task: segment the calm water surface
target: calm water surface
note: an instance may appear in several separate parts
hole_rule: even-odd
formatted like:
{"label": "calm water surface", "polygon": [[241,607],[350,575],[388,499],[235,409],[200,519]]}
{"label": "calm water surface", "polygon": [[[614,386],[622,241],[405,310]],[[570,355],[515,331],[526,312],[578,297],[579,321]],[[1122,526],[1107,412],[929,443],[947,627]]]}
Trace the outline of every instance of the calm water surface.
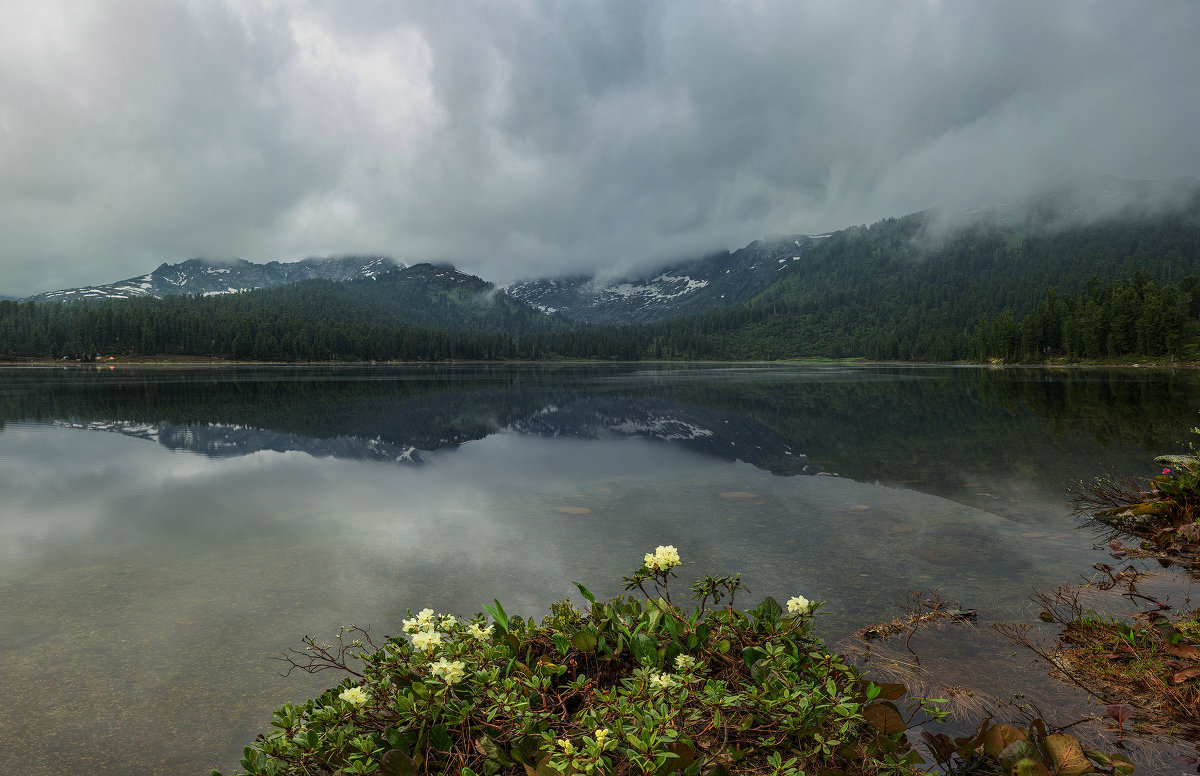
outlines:
{"label": "calm water surface", "polygon": [[[1065,506],[1065,488],[1108,467],[1148,474],[1152,454],[1179,449],[1200,408],[1195,376],[1168,372],[908,367],[615,365],[329,368],[0,369],[0,611],[0,773],[194,774],[235,767],[242,746],[268,725],[272,707],[308,697],[336,680],[329,676],[280,678],[270,656],[297,644],[301,635],[332,636],[339,624],[369,624],[377,635],[396,633],[406,609],[433,608],[469,616],[498,596],[510,612],[539,616],[581,580],[599,594],[620,593],[619,582],[655,544],[675,543],[685,562],[683,578],[740,570],[755,595],[802,595],[827,602],[820,622],[828,640],[893,616],[908,590],[930,588],[994,617],[1030,619],[1029,591],[1075,580],[1104,556]],[[1044,672],[1030,667],[1029,682],[1043,682]]]}

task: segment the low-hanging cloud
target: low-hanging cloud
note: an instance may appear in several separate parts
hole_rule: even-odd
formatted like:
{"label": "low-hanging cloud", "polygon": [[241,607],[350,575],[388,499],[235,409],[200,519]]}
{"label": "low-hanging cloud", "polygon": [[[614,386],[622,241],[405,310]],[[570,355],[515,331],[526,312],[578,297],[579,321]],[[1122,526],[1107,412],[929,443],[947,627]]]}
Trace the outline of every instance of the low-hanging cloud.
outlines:
{"label": "low-hanging cloud", "polygon": [[387,253],[402,261],[445,260],[494,280],[601,270],[609,274],[722,248],[735,248],[770,232],[819,232],[937,205],[973,202],[994,192],[1017,194],[1047,182],[1047,170],[1074,169],[1138,179],[1200,175],[1200,80],[1200,6],[1166,1],[1149,7],[1114,3],[655,2],[565,3],[292,2],[287,3],[13,0],[0,11],[0,293],[21,294],[123,278],[194,256],[260,261],[357,252]]}

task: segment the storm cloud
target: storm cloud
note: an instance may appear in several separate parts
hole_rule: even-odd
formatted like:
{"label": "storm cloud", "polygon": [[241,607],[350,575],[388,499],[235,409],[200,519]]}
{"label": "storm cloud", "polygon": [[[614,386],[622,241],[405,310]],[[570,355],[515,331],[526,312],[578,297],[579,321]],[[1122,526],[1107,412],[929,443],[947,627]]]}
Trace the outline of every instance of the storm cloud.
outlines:
{"label": "storm cloud", "polygon": [[1061,169],[1145,179],[1200,175],[1200,7],[1192,2],[844,2],[244,2],[7,0],[0,12],[0,294],[17,295],[124,278],[194,256],[265,261],[360,252],[385,253],[405,262],[440,259],[497,282],[582,271],[615,273],[748,243],[770,232],[820,232],[938,205],[971,204],[1044,186]]}

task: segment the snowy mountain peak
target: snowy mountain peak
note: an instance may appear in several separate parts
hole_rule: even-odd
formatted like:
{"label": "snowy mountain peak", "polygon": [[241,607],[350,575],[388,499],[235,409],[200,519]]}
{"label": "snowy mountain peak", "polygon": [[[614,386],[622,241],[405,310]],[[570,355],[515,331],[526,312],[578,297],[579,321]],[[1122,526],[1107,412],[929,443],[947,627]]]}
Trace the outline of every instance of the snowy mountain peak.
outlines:
{"label": "snowy mountain peak", "polygon": [[29,297],[27,301],[74,301],[84,299],[118,299],[145,296],[160,297],[181,294],[216,295],[269,287],[309,279],[325,279],[339,281],[373,277],[404,266],[385,256],[347,256],[331,258],[311,258],[289,263],[274,261],[264,264],[257,264],[241,259],[230,262],[220,262],[197,258],[174,264],[163,263],[151,273],[111,284],[53,291]]}
{"label": "snowy mountain peak", "polygon": [[823,235],[790,235],[760,240],[734,252],[717,254],[662,269],[653,276],[606,282],[589,275],[518,283],[505,289],[514,297],[546,313],[557,313],[571,319],[597,324],[628,324],[658,321],[727,306],[750,298],[781,277],[778,273],[788,271]]}

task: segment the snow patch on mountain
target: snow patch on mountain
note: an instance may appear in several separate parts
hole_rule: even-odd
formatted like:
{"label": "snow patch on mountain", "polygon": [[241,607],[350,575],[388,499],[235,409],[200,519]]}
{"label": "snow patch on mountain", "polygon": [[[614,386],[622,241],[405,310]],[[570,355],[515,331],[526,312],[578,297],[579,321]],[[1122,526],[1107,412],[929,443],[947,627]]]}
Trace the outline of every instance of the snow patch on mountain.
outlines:
{"label": "snow patch on mountain", "polygon": [[749,299],[779,278],[779,273],[791,270],[820,236],[792,235],[757,241],[737,251],[717,254],[660,269],[652,276],[605,281],[592,275],[534,280],[513,284],[506,289],[510,295],[542,311],[582,322],[619,325],[652,322],[720,308]]}
{"label": "snow patch on mountain", "polygon": [[290,263],[274,262],[258,264],[240,260],[231,263],[194,259],[177,264],[162,264],[151,273],[110,284],[52,291],[30,297],[25,301],[72,301],[82,299],[123,299],[145,296],[160,297],[180,294],[219,295],[275,286],[307,279],[323,279],[342,281],[374,277],[404,266],[387,257],[379,256],[350,256],[322,259],[312,258]]}

